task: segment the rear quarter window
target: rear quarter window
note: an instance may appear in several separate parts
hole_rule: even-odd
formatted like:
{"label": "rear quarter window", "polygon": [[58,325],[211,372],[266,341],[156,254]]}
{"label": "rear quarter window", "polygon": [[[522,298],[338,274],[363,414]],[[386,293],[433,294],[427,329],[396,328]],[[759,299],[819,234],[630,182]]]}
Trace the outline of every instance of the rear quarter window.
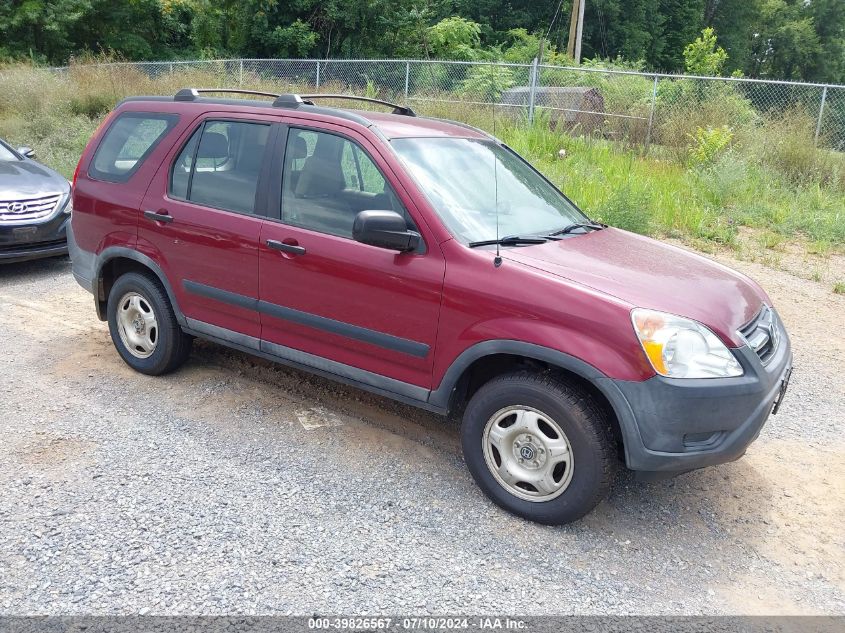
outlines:
{"label": "rear quarter window", "polygon": [[90,176],[97,179],[114,182],[124,182],[130,178],[162,139],[174,126],[178,120],[178,115],[174,114],[144,113],[132,112],[119,115],[109,127],[97,149],[88,170]]}

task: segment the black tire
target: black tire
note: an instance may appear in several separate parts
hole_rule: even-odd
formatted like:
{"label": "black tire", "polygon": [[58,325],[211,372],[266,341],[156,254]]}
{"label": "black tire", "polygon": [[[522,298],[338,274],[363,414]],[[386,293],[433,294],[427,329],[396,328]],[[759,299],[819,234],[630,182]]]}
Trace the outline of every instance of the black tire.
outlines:
{"label": "black tire", "polygon": [[[465,461],[476,483],[491,500],[505,510],[529,520],[550,525],[560,525],[580,519],[605,498],[611,486],[618,464],[607,414],[584,390],[551,373],[519,372],[496,377],[481,387],[470,400],[464,414],[461,431],[462,447]],[[571,448],[573,466],[569,483],[560,495],[545,501],[523,499],[511,492],[493,474],[487,464],[483,444],[486,425],[497,412],[512,406],[530,407],[553,419],[565,434]]]}
{"label": "black tire", "polygon": [[[120,276],[113,285],[109,294],[107,306],[108,325],[113,343],[120,355],[127,364],[138,372],[149,375],[161,375],[174,371],[186,361],[190,353],[193,338],[182,331],[177,321],[172,307],[165,291],[159,282],[150,276],[135,272],[131,272]],[[117,315],[120,301],[128,293],[137,293],[148,303],[154,313],[157,324],[157,331],[154,351],[147,358],[140,358],[131,352],[124,343],[120,335]]]}

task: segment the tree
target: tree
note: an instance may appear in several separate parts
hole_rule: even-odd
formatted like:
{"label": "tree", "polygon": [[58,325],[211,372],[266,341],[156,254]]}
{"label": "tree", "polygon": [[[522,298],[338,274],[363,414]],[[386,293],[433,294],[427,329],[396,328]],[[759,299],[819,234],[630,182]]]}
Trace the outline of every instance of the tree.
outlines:
{"label": "tree", "polygon": [[748,64],[750,76],[797,80],[812,77],[812,70],[817,63],[822,51],[821,44],[809,6],[803,2],[788,2],[784,0],[764,0],[761,6],[757,32],[753,35],[752,54]]}
{"label": "tree", "polygon": [[702,30],[701,35],[683,49],[683,55],[687,74],[710,76],[720,76],[728,56],[725,50],[718,45],[715,30],[711,27],[707,27]]}
{"label": "tree", "polygon": [[665,16],[660,37],[660,50],[654,52],[649,60],[653,66],[672,71],[686,67],[683,55],[684,46],[695,38],[704,26],[704,0],[661,0],[660,7],[661,14]]}
{"label": "tree", "polygon": [[814,0],[808,7],[813,19],[814,26],[819,38],[819,47],[820,53],[815,61],[807,70],[804,76],[822,82],[845,83],[845,4],[840,0]]}
{"label": "tree", "polygon": [[759,16],[760,6],[760,0],[705,0],[704,26],[713,27],[718,34],[720,42],[729,56],[728,60],[725,66],[725,72],[742,71],[748,71],[747,63],[751,56],[752,41],[757,28],[756,24]]}
{"label": "tree", "polygon": [[480,47],[480,28],[479,24],[461,17],[453,16],[442,20],[428,29],[426,35],[427,51],[431,57],[439,59],[466,60],[472,60],[478,57],[477,52]]}

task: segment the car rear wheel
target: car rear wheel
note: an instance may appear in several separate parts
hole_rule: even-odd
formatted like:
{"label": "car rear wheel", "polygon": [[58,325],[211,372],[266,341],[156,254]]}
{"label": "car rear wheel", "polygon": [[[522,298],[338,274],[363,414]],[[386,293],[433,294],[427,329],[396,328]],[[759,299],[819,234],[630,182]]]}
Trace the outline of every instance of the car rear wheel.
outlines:
{"label": "car rear wheel", "polygon": [[172,371],[182,365],[189,356],[192,338],[181,330],[165,291],[158,282],[142,274],[133,272],[122,275],[115,281],[109,294],[107,310],[110,334],[116,348],[125,362],[137,371],[150,375],[161,375]]}
{"label": "car rear wheel", "polygon": [[471,399],[465,412],[462,427],[462,446],[468,468],[481,489],[499,506],[526,519],[548,524],[563,524],[579,519],[592,510],[608,492],[616,466],[616,458],[606,413],[585,391],[555,375],[521,372],[497,377],[481,387]]}

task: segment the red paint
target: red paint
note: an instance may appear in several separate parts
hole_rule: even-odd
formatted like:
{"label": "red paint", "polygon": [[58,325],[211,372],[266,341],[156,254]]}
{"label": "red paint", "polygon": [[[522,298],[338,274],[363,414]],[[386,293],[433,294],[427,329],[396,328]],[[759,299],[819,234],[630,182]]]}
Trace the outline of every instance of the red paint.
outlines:
{"label": "red paint", "polygon": [[[503,264],[495,268],[492,250],[469,249],[453,239],[389,147],[384,136],[455,136],[479,138],[484,135],[453,123],[365,112],[378,130],[335,116],[287,109],[202,102],[138,101],[120,105],[117,113],[132,110],[180,113],[180,120],[126,184],[98,182],[88,175],[88,163],[104,131],[97,132],[83,155],[74,194],[73,230],[80,248],[97,252],[114,243],[138,249],[158,263],[171,282],[180,308],[187,316],[426,388],[437,388],[452,361],[474,343],[495,339],[519,340],[558,350],[584,360],[612,378],[641,381],[654,375],[631,328],[630,312],[635,306],[658,309],[699,320],[732,346],[740,345],[736,332],[769,299],[749,278],[700,256],[619,230],[609,229],[534,246],[502,249]],[[169,199],[166,193],[170,165],[202,116],[271,121],[343,133],[360,144],[383,171],[418,226],[427,250],[422,254],[402,254],[287,225],[279,221],[211,209]],[[429,345],[429,355],[420,358],[184,292],[181,282],[184,278],[234,293]],[[305,247],[306,255],[284,254],[265,245],[271,239]],[[175,220],[168,225],[140,218],[141,210],[167,211]]]}

